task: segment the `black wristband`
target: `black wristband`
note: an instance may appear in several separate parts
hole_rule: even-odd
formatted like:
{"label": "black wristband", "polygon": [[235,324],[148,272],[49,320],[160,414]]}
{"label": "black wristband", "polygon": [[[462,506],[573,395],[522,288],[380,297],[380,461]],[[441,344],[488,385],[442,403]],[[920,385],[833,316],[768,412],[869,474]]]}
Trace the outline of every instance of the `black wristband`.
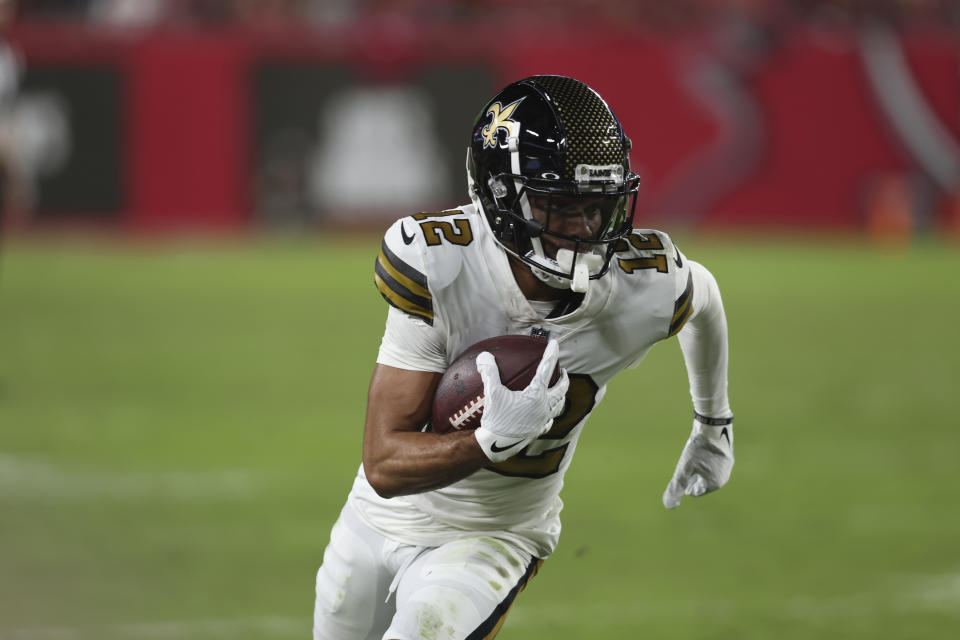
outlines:
{"label": "black wristband", "polygon": [[704,416],[695,411],[694,412],[694,419],[702,424],[709,426],[720,426],[731,425],[733,421],[733,417],[725,418],[713,418]]}

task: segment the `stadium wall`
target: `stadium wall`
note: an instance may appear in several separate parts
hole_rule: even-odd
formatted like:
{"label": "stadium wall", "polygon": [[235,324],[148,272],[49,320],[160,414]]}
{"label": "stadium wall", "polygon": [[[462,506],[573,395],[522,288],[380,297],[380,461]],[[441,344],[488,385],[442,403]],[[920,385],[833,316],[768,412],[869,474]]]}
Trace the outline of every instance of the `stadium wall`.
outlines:
{"label": "stadium wall", "polygon": [[58,170],[39,176],[38,222],[93,221],[135,230],[234,229],[257,225],[307,225],[353,221],[379,222],[406,212],[465,202],[464,148],[477,108],[505,82],[536,73],[563,73],[589,82],[614,106],[634,144],[633,163],[646,182],[638,210],[643,219],[717,227],[862,229],[876,223],[877,216],[907,216],[906,226],[921,228],[940,224],[958,192],[960,150],[960,35],[938,31],[830,30],[803,28],[775,32],[718,26],[668,34],[629,31],[576,33],[564,28],[491,33],[489,26],[446,28],[371,23],[324,31],[313,28],[119,31],[60,25],[19,25],[10,39],[26,61],[22,94],[55,95],[69,121],[70,155]]}

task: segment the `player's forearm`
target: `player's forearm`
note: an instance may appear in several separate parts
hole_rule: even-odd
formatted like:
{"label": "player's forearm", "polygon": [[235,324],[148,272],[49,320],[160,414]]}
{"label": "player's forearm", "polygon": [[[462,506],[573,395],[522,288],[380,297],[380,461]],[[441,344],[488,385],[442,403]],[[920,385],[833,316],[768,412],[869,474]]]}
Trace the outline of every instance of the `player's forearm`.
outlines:
{"label": "player's forearm", "polygon": [[472,432],[460,432],[442,435],[422,432],[421,427],[429,420],[432,401],[441,374],[427,371],[408,370],[377,364],[371,381],[365,425],[363,448],[363,465],[368,482],[381,496],[390,497],[420,492],[448,485],[476,471],[486,460]]}
{"label": "player's forearm", "polygon": [[488,462],[472,431],[459,432],[441,435],[431,433],[409,432],[391,433],[386,441],[375,447],[365,447],[363,464],[367,480],[379,495],[387,498],[423,492],[446,486],[466,477],[478,470]]}
{"label": "player's forearm", "polygon": [[678,335],[688,374],[691,395],[695,410],[702,415],[712,417],[727,417],[731,415],[727,391],[728,349],[727,323],[719,289],[712,275],[700,265],[696,264],[694,274],[694,288],[698,309]]}

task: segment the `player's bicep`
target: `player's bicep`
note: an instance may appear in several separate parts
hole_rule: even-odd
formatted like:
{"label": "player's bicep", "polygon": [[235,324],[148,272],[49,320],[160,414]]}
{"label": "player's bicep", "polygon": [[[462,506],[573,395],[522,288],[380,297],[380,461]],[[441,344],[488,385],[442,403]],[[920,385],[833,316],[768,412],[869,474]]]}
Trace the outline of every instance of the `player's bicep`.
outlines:
{"label": "player's bicep", "polygon": [[419,431],[428,420],[434,394],[442,373],[404,369],[378,364],[371,379],[368,397],[366,432],[373,431],[373,435],[391,431]]}
{"label": "player's bicep", "polygon": [[416,431],[421,429],[428,419],[433,396],[438,382],[447,365],[444,337],[439,328],[391,307],[389,311],[375,371],[370,384],[365,432],[365,452],[369,441],[374,447],[386,441],[384,437],[395,431]]}
{"label": "player's bicep", "polygon": [[403,464],[409,442],[405,439],[419,431],[429,418],[433,397],[442,374],[433,372],[414,371],[377,364],[369,388],[362,451],[364,469],[372,485],[376,487],[393,476],[391,470],[399,462]]}

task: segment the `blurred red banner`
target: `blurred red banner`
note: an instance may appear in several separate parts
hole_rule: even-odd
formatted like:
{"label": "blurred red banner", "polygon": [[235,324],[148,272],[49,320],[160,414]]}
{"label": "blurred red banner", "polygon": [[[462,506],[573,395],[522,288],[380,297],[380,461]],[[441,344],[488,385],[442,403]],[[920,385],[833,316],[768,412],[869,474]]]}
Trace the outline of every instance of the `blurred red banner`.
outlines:
{"label": "blurred red banner", "polygon": [[[956,202],[960,156],[960,35],[932,30],[902,33],[879,29],[772,29],[763,25],[723,24],[670,34],[576,32],[572,28],[491,30],[489,25],[437,28],[371,23],[327,30],[304,28],[218,30],[163,29],[128,32],[51,25],[20,25],[10,39],[26,61],[26,88],[58,91],[57,71],[116,69],[119,79],[116,101],[116,210],[112,218],[135,229],[238,228],[252,223],[381,220],[421,210],[467,202],[462,158],[475,112],[502,84],[531,74],[556,73],[577,77],[597,89],[618,114],[633,142],[632,162],[645,181],[638,226],[680,224],[744,228],[866,228],[895,183],[914,226],[934,226],[943,201]],[[79,195],[76,204],[41,198],[39,219],[73,208],[80,218],[110,198],[85,202]],[[76,112],[71,122],[78,145],[87,124]],[[60,178],[69,195],[69,174]]]}

